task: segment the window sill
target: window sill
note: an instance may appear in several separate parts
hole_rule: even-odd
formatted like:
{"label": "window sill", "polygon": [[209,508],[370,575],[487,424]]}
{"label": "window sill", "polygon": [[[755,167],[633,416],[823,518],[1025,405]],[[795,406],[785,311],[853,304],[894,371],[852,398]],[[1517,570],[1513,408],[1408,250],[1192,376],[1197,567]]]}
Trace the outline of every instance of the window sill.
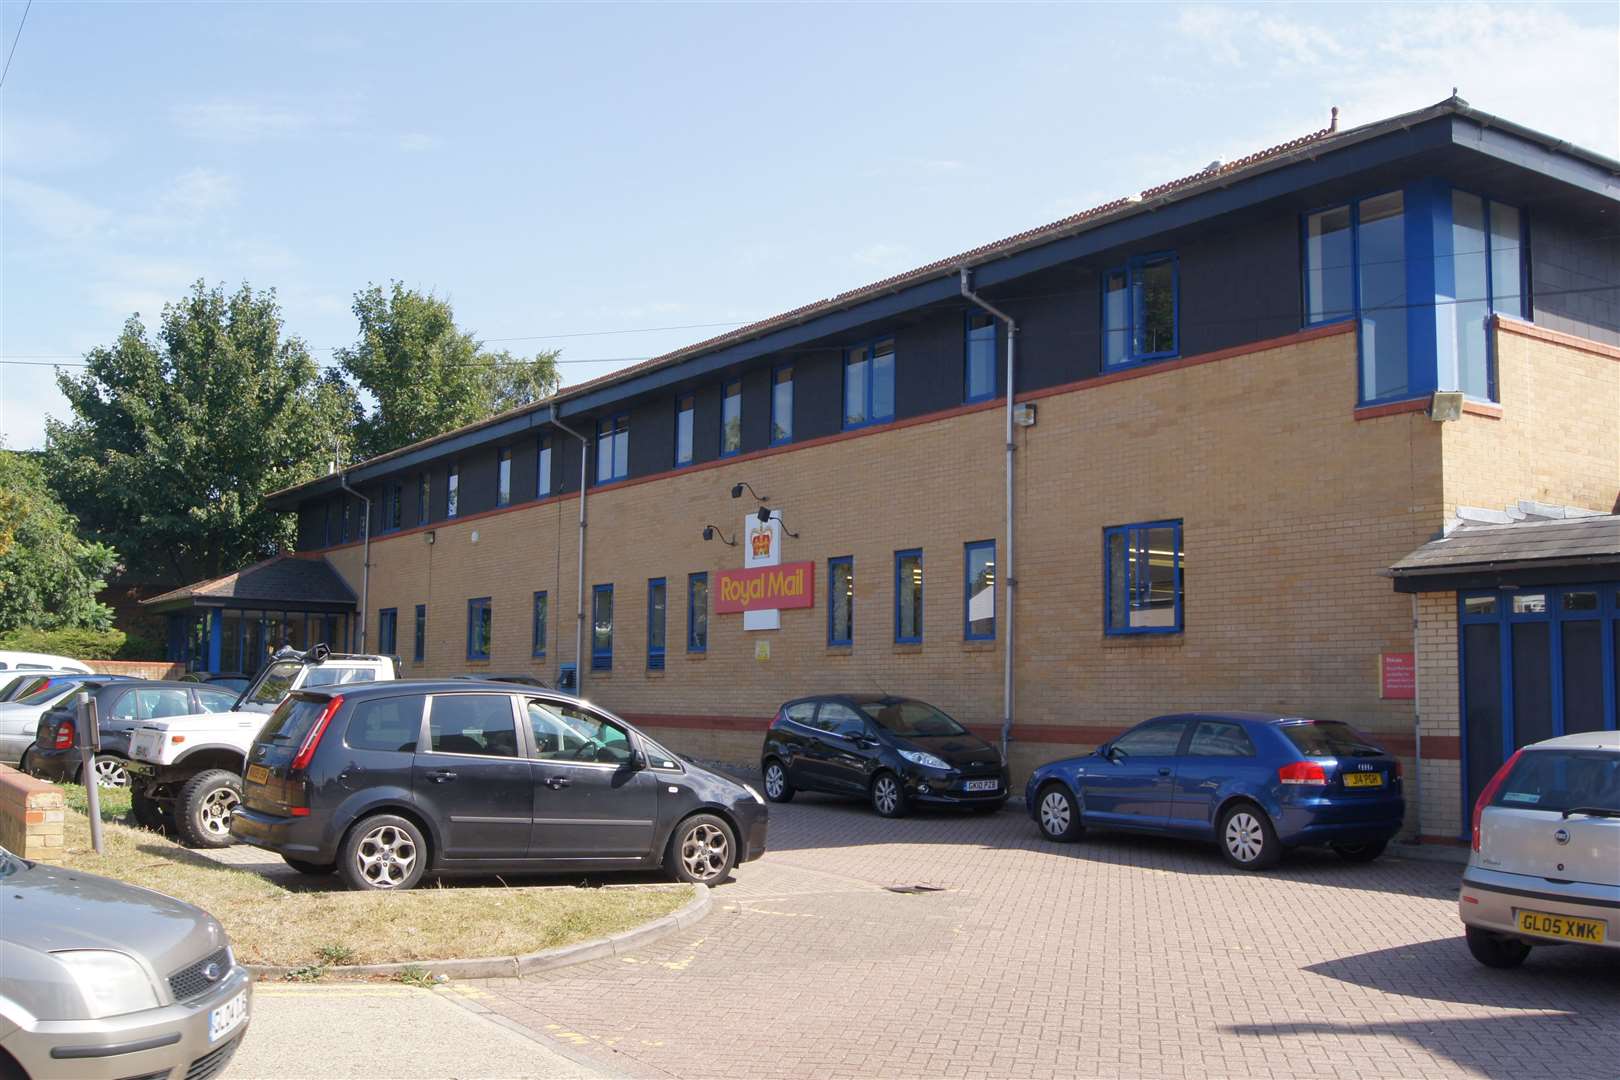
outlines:
{"label": "window sill", "polygon": [[830,644],[825,647],[825,654],[831,656],[837,656],[848,657],[853,655],[853,644]]}
{"label": "window sill", "polygon": [[646,677],[650,679],[661,679],[665,677],[666,673],[666,669],[658,669],[648,668],[645,672]]}
{"label": "window sill", "polygon": [[1104,648],[1182,647],[1185,639],[1185,631],[1171,632],[1141,632],[1118,634],[1104,633],[1102,644]]}
{"label": "window sill", "polygon": [[892,646],[892,652],[896,655],[921,655],[925,649],[921,642],[895,642]]}
{"label": "window sill", "polygon": [[963,639],[962,646],[962,652],[995,652],[997,647],[996,639]]}
{"label": "window sill", "polygon": [[469,657],[465,659],[467,664],[477,666],[489,666],[491,662],[488,657]]}

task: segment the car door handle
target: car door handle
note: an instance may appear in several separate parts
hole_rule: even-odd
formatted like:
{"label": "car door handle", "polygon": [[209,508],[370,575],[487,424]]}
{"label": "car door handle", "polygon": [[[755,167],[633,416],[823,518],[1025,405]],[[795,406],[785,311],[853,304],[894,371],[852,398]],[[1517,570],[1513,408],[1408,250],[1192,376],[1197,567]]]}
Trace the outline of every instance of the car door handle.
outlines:
{"label": "car door handle", "polygon": [[570,785],[571,781],[568,777],[562,776],[552,776],[545,779],[546,785],[554,790],[559,790]]}
{"label": "car door handle", "polygon": [[1169,767],[1161,767],[1158,771],[1158,775],[1163,776],[1170,776],[1172,771]]}
{"label": "car door handle", "polygon": [[444,783],[452,781],[457,778],[457,773],[453,771],[443,770],[430,773],[430,779],[435,783]]}

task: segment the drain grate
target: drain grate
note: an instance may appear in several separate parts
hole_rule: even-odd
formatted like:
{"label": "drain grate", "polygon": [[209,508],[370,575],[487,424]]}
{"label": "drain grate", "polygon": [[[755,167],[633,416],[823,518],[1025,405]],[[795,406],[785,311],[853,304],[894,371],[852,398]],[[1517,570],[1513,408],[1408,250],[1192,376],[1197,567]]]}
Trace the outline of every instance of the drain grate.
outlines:
{"label": "drain grate", "polygon": [[947,886],[925,883],[906,884],[885,886],[886,890],[894,893],[905,894],[922,894],[945,891]]}

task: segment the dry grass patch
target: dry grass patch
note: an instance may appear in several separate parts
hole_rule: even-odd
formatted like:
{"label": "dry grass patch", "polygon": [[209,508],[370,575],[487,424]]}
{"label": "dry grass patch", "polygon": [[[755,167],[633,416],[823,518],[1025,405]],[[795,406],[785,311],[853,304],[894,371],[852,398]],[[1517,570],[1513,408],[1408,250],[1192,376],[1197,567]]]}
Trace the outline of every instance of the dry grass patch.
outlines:
{"label": "dry grass patch", "polygon": [[155,833],[124,824],[121,818],[129,803],[126,793],[102,792],[105,856],[97,856],[91,847],[83,790],[64,784],[68,794],[65,846],[58,864],[164,892],[210,911],[228,931],[239,959],[245,962],[292,967],[419,961],[523,954],[628,930],[681,908],[693,895],[690,885],[649,888],[495,887],[432,887],[392,894],[339,891],[334,877],[283,883],[214,862]]}

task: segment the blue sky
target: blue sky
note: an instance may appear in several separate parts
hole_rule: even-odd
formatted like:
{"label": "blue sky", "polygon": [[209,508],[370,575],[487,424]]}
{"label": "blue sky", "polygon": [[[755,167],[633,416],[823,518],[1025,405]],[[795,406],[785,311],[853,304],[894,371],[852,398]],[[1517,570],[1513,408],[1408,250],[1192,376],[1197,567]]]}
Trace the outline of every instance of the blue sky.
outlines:
{"label": "blue sky", "polygon": [[[564,348],[569,383],[931,260],[1324,126],[1335,103],[1349,126],[1444,99],[1455,85],[1476,106],[1620,157],[1620,9],[1613,5],[696,5],[78,4],[35,0],[0,97],[0,360],[69,360],[112,338],[132,311],[149,322],[194,279],[277,288],[289,327],[323,358],[353,338],[352,293],[393,277],[451,298],[461,324],[513,351]],[[0,362],[0,431],[12,449],[43,445],[43,416],[66,413],[49,368]],[[5,44],[16,34],[23,3],[0,3]]]}

